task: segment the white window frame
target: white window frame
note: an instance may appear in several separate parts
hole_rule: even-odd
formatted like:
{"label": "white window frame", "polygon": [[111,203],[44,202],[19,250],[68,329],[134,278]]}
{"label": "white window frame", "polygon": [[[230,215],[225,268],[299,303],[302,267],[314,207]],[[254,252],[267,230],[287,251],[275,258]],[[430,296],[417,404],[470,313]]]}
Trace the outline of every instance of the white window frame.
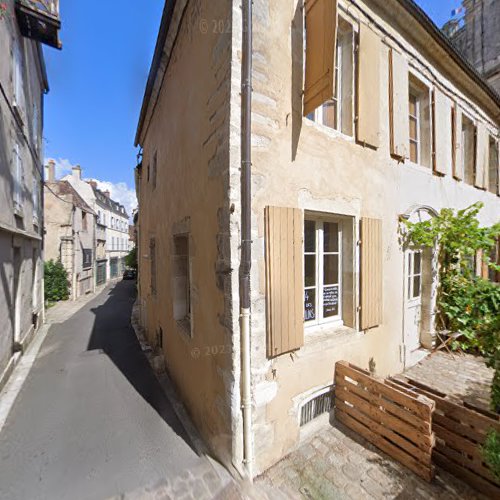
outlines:
{"label": "white window frame", "polygon": [[[415,111],[416,115],[412,115],[410,112],[410,109],[408,109],[409,118],[415,120],[416,124],[416,139],[414,140],[409,136],[409,141],[410,147],[413,141],[415,142],[417,147],[416,155],[416,159],[412,160],[415,164],[419,164],[421,159],[421,123],[420,114],[421,100],[421,96],[417,93],[410,86],[409,95],[412,95],[415,99]],[[411,147],[410,148],[410,155],[411,153]]]}
{"label": "white window frame", "polygon": [[[411,303],[412,302],[416,302],[421,300],[422,294],[422,287],[423,275],[422,271],[423,261],[423,251],[420,249],[413,249],[408,251],[407,274],[406,290],[407,292],[407,301]],[[415,273],[414,262],[416,253],[420,255],[420,266],[419,273]],[[418,295],[414,296],[415,289],[414,288],[414,278],[419,276],[419,288]]]}
{"label": "white window frame", "polygon": [[[320,125],[336,132],[344,136],[353,139],[355,132],[355,123],[354,118],[356,98],[356,79],[355,77],[357,68],[356,45],[356,34],[358,31],[354,22],[341,14],[338,14],[338,19],[343,21],[349,25],[351,30],[351,45],[353,54],[352,75],[352,114],[351,118],[353,131],[351,135],[345,134],[342,130],[342,94],[343,90],[342,83],[343,68],[342,53],[342,45],[338,45],[338,32],[337,36],[335,52],[336,53],[334,70],[335,74],[335,95],[332,100],[336,105],[336,126],[332,127],[324,123],[324,115],[323,110],[327,103],[320,106],[307,116],[311,120]],[[304,29],[304,40],[306,39]],[[305,62],[304,64],[304,72],[305,70]]]}
{"label": "white window frame", "polygon": [[[315,223],[315,247],[316,251],[314,254],[316,257],[315,269],[316,273],[315,282],[315,286],[304,286],[304,292],[309,289],[314,289],[316,292],[315,302],[316,314],[316,319],[306,321],[304,317],[304,325],[307,327],[334,323],[340,326],[344,325],[342,315],[343,265],[343,250],[342,239],[343,235],[342,220],[334,217],[316,217],[307,215],[304,219],[304,223],[307,221]],[[336,285],[324,285],[323,281],[324,267],[324,255],[332,255],[337,254],[339,267],[338,272],[338,315],[325,318],[323,316],[323,298],[325,286],[330,287]],[[324,223],[333,223],[338,225],[338,252],[324,252],[324,232],[323,227]],[[305,252],[305,245],[303,251],[305,267],[305,255],[313,255],[313,252]]]}

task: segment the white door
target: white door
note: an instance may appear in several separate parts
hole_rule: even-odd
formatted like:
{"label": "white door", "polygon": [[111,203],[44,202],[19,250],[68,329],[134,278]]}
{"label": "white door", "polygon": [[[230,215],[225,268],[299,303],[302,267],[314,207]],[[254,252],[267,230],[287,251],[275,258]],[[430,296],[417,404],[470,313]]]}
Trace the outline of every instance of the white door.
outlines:
{"label": "white door", "polygon": [[413,352],[419,349],[421,345],[420,336],[421,332],[422,312],[422,260],[423,254],[422,250],[409,250],[406,252],[405,275],[405,303],[404,326],[404,335],[406,356],[407,362]]}

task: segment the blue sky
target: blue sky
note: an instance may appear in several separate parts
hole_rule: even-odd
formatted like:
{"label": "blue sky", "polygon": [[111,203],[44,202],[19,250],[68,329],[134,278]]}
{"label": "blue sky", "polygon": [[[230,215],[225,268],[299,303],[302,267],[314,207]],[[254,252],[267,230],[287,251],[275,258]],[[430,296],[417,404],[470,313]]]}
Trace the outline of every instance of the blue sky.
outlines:
{"label": "blue sky", "polygon": [[[57,159],[60,173],[68,171],[72,165],[78,164],[82,166],[84,176],[109,182],[101,186],[110,189],[113,197],[124,204],[129,210],[134,202],[133,168],[136,161],[136,150],[133,145],[139,112],[164,4],[164,0],[130,1],[91,0],[81,1],[64,0],[60,2],[62,22],[61,38],[63,45],[62,51],[44,47],[50,86],[50,91],[45,100],[45,157]],[[460,0],[416,0],[419,4],[440,27],[448,19],[452,10],[460,5]]]}

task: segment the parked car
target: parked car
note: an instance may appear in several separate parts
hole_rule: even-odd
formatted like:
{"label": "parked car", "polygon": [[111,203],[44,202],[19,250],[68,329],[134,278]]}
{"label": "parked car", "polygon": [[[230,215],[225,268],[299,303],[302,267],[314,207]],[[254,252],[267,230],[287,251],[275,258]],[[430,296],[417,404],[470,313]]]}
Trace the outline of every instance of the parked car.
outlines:
{"label": "parked car", "polygon": [[123,280],[131,280],[136,279],[137,274],[135,270],[131,269],[128,269],[127,271],[126,269],[123,275]]}

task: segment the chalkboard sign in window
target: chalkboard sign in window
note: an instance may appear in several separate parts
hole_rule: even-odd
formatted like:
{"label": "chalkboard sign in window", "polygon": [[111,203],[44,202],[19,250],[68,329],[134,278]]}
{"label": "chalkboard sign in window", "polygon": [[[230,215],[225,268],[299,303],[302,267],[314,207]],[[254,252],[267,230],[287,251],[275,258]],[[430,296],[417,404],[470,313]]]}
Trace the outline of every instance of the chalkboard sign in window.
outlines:
{"label": "chalkboard sign in window", "polygon": [[304,321],[311,321],[316,319],[316,289],[306,289],[304,295]]}
{"label": "chalkboard sign in window", "polygon": [[339,313],[339,287],[340,286],[336,285],[331,287],[325,287],[323,290],[323,317],[328,317],[337,316]]}

